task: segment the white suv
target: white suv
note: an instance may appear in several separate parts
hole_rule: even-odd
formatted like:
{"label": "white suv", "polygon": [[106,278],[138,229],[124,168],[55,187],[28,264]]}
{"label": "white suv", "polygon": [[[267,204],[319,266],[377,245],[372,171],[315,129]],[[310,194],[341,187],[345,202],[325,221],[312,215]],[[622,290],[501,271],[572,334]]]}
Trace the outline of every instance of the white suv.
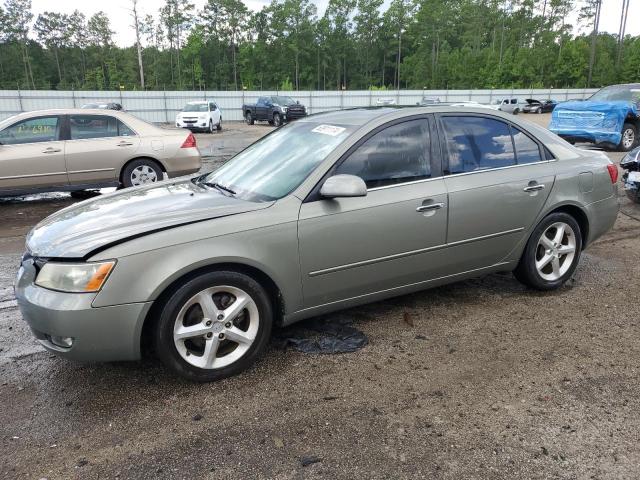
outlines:
{"label": "white suv", "polygon": [[219,131],[222,130],[222,118],[220,109],[215,102],[207,101],[197,101],[187,103],[180,112],[176,115],[176,127],[182,128],[186,128],[192,131],[203,131],[213,133],[214,129]]}

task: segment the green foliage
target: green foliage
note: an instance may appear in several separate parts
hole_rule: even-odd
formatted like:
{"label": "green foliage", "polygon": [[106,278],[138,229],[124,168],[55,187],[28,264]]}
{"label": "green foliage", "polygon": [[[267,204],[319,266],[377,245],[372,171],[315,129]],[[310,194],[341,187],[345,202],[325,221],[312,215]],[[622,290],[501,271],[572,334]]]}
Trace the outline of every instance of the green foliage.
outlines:
{"label": "green foliage", "polygon": [[[593,37],[598,0],[396,0],[330,0],[322,17],[311,0],[272,0],[259,11],[251,13],[242,0],[208,0],[199,11],[190,0],[165,0],[157,16],[148,15],[141,19],[142,57],[147,89],[246,89],[380,89],[411,88],[415,89],[583,87],[587,86],[592,41],[595,37],[596,54],[592,74],[592,85],[637,81],[640,77],[640,37],[626,36],[621,43],[615,34],[601,33]],[[141,88],[136,47],[116,47],[112,25],[116,20],[99,11],[88,19],[78,11],[72,13],[44,12],[34,19],[30,0],[4,0],[0,6],[0,88],[117,89],[122,85],[127,89]],[[579,21],[578,25],[566,24],[569,18]]]}

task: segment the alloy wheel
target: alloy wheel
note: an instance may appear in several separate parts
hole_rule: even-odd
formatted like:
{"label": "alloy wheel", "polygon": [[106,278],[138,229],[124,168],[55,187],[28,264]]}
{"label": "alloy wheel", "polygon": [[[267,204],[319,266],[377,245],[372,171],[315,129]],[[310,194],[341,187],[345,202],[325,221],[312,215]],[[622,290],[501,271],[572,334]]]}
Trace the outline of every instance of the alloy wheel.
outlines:
{"label": "alloy wheel", "polygon": [[543,233],[538,241],[536,252],[535,263],[536,269],[541,278],[547,281],[555,281],[559,279],[570,269],[576,254],[576,236],[572,227],[566,223],[562,222],[556,222],[549,226]]}
{"label": "alloy wheel", "polygon": [[256,338],[259,329],[260,317],[256,303],[249,294],[240,288],[229,286],[216,286],[201,291],[188,300],[179,311],[175,321],[173,335],[174,344],[180,356],[188,363],[198,368],[207,369],[217,369],[225,367],[237,361],[250,349]]}
{"label": "alloy wheel", "polygon": [[631,149],[635,142],[635,133],[632,128],[628,128],[624,130],[622,138],[622,144],[625,149]]}
{"label": "alloy wheel", "polygon": [[156,171],[148,165],[140,165],[132,170],[130,178],[132,186],[137,186],[155,182],[158,181],[158,177]]}

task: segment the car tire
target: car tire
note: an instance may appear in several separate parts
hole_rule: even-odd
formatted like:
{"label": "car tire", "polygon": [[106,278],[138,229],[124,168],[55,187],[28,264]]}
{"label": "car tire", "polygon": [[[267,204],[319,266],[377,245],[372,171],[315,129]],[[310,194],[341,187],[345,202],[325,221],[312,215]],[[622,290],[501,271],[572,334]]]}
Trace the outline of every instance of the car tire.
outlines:
{"label": "car tire", "polygon": [[522,283],[532,288],[543,291],[556,289],[562,286],[573,274],[578,264],[582,247],[582,237],[580,228],[573,216],[563,212],[556,212],[547,216],[536,226],[527,243],[519,263],[514,272],[515,277]]}
{"label": "car tire", "polygon": [[514,109],[513,114],[514,115],[518,115],[519,113],[519,109],[515,108],[517,109]]}
{"label": "car tire", "polygon": [[637,142],[637,130],[634,124],[628,123],[624,123],[622,131],[622,135],[621,140],[617,148],[618,151],[623,152],[627,152],[633,149]]}
{"label": "car tire", "polygon": [[214,127],[213,122],[210,118],[209,124],[207,129],[207,133],[212,134],[213,134],[214,130]]}
{"label": "car tire", "polygon": [[537,115],[538,114],[542,114],[543,112],[542,113],[542,108],[538,107],[536,110]]}
{"label": "car tire", "polygon": [[281,126],[282,124],[282,118],[280,114],[276,112],[276,113],[273,114],[273,125],[277,128]]}
{"label": "car tire", "polygon": [[[189,280],[173,292],[162,306],[160,316],[153,334],[155,352],[164,365],[181,377],[198,382],[211,382],[235,375],[247,369],[264,353],[270,337],[273,321],[273,308],[267,292],[256,280],[242,273],[231,271],[217,271],[202,274]],[[242,311],[232,311],[239,298],[243,299]],[[224,314],[230,311],[229,318]]]}
{"label": "car tire", "polygon": [[163,170],[156,161],[144,158],[135,160],[127,164],[122,173],[121,183],[125,188],[153,183],[163,180],[164,176]]}
{"label": "car tire", "polygon": [[247,125],[254,125],[254,120],[251,112],[246,112],[245,119]]}
{"label": "car tire", "polygon": [[216,124],[216,129],[218,132],[222,131],[222,118],[221,116],[217,125]]}

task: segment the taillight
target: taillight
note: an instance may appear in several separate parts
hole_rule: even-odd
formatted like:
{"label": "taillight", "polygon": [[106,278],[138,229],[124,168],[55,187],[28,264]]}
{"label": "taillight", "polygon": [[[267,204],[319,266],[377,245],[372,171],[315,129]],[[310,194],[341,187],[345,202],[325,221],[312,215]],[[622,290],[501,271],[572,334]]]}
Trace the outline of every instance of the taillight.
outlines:
{"label": "taillight", "polygon": [[617,182],[618,178],[618,174],[619,174],[617,166],[614,164],[608,164],[607,167],[611,180],[611,181],[614,185]]}
{"label": "taillight", "polygon": [[197,146],[196,143],[196,137],[192,134],[194,133],[189,133],[189,134],[181,146],[181,148],[194,148]]}

